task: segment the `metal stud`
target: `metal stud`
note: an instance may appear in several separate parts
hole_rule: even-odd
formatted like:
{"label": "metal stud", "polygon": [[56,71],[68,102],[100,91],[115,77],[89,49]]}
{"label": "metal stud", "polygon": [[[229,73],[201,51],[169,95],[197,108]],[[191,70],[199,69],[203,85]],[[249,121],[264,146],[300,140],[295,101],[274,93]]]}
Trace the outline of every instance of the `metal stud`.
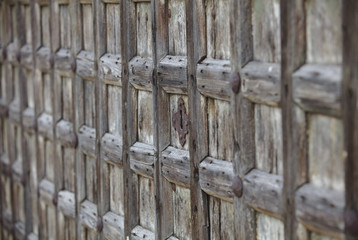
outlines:
{"label": "metal stud", "polygon": [[232,89],[232,90],[235,94],[239,93],[241,85],[241,78],[238,72],[233,72],[230,77],[230,85]]}
{"label": "metal stud", "polygon": [[241,178],[239,176],[235,176],[232,181],[232,188],[234,193],[238,198],[242,197],[243,191],[243,184]]}

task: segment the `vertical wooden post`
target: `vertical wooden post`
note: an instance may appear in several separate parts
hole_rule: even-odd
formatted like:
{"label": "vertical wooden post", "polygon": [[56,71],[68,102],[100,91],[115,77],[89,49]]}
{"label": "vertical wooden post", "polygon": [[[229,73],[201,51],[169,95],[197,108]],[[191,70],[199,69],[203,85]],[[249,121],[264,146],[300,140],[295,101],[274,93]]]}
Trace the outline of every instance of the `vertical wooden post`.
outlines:
{"label": "vertical wooden post", "polygon": [[[103,135],[104,130],[103,115],[104,114],[102,106],[103,106],[103,84],[99,76],[98,67],[99,62],[101,56],[105,53],[106,49],[106,44],[105,40],[106,34],[106,28],[104,18],[104,5],[101,0],[94,0],[93,6],[94,26],[95,37],[94,42],[94,46],[95,50],[94,55],[95,84],[95,97],[96,105],[95,103],[96,121],[96,157],[98,193],[97,200],[97,204],[98,224],[103,226],[103,217],[105,213],[109,210],[109,200],[108,198],[110,190],[109,191],[108,174],[108,167],[106,163],[102,160],[101,155],[101,139]],[[97,239],[103,239],[103,235],[101,231]]]}
{"label": "vertical wooden post", "polygon": [[135,193],[135,186],[133,186],[133,181],[134,177],[130,166],[129,149],[131,145],[135,140],[136,136],[132,136],[133,123],[131,117],[132,104],[130,100],[131,94],[129,79],[129,69],[128,64],[131,59],[136,53],[136,37],[131,14],[132,7],[131,9],[132,0],[121,1],[120,9],[121,25],[121,43],[122,65],[122,125],[123,145],[122,149],[123,169],[124,195],[125,196],[124,203],[125,214],[124,223],[124,234],[125,238],[130,238],[132,229],[137,225],[138,220],[137,197]]}
{"label": "vertical wooden post", "polygon": [[200,161],[204,158],[198,137],[200,124],[200,95],[197,88],[196,72],[197,64],[206,54],[206,43],[205,20],[205,7],[202,1],[196,0],[186,0],[186,21],[187,43],[187,68],[188,90],[189,114],[189,145],[190,167],[190,189],[191,211],[191,227],[192,239],[209,239],[210,235],[209,217],[207,195],[202,190],[199,181],[199,169]]}
{"label": "vertical wooden post", "polygon": [[[232,111],[232,118],[234,129],[233,151],[234,177],[234,182],[241,183],[241,189],[243,186],[243,181],[245,176],[255,165],[255,137],[254,104],[245,98],[240,92],[237,92],[233,89],[231,97]],[[230,85],[239,84],[239,91],[241,86],[240,73],[243,66],[253,59],[253,55],[251,17],[251,1],[240,0],[236,1],[231,1],[230,24],[231,36],[231,50],[232,54],[231,61],[231,66],[232,72]],[[256,224],[255,211],[245,203],[242,196],[236,195],[234,199],[234,211],[235,227],[234,229],[235,239],[256,239]]]}
{"label": "vertical wooden post", "polygon": [[358,33],[356,29],[358,22],[358,17],[357,13],[358,9],[358,2],[353,0],[344,0],[343,3],[343,61],[342,102],[344,130],[344,147],[347,154],[345,161],[345,198],[346,204],[344,216],[346,235],[347,233],[346,239],[356,239],[358,235],[358,106],[357,102],[358,98],[358,50],[357,46],[358,38]]}
{"label": "vertical wooden post", "polygon": [[298,21],[300,17],[304,16],[303,12],[304,10],[303,2],[299,0],[281,0],[280,4],[281,18],[281,94],[283,151],[283,165],[284,173],[283,194],[284,223],[285,239],[297,239],[297,230],[298,224],[296,218],[296,213],[295,194],[298,183],[298,149],[295,114],[295,105],[293,99],[293,94],[292,75],[304,59],[304,43],[305,39],[297,37],[304,27],[302,21]]}

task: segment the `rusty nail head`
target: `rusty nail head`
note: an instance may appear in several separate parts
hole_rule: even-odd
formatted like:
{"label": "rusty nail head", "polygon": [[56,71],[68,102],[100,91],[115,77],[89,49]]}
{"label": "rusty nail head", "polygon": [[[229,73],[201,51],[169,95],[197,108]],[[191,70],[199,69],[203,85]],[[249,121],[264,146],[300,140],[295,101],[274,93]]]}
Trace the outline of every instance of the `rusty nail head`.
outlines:
{"label": "rusty nail head", "polygon": [[58,198],[57,193],[54,193],[52,197],[52,203],[55,205],[53,206],[57,206],[58,200]]}
{"label": "rusty nail head", "polygon": [[243,191],[243,186],[241,178],[239,176],[235,176],[232,181],[232,188],[234,193],[238,198],[242,197]]}
{"label": "rusty nail head", "polygon": [[71,63],[71,68],[72,72],[75,72],[76,70],[76,59],[74,58],[72,58]]}
{"label": "rusty nail head", "polygon": [[230,85],[232,89],[232,90],[235,94],[239,93],[241,85],[241,78],[238,72],[233,72],[230,77]]}
{"label": "rusty nail head", "polygon": [[344,213],[344,217],[345,229],[346,233],[347,233],[352,236],[358,236],[358,215],[356,211],[354,210],[346,210]]}
{"label": "rusty nail head", "polygon": [[71,146],[71,147],[76,148],[77,147],[78,141],[77,135],[73,133],[72,135]]}
{"label": "rusty nail head", "polygon": [[103,229],[103,224],[102,219],[100,216],[97,220],[97,222],[96,227],[98,232],[101,232]]}

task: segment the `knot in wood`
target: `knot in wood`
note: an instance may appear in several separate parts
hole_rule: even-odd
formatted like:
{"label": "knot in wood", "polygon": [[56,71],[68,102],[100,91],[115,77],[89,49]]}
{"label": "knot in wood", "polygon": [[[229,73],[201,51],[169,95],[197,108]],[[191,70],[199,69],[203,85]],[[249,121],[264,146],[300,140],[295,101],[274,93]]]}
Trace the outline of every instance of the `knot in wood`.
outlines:
{"label": "knot in wood", "polygon": [[241,78],[238,72],[233,72],[230,77],[230,85],[232,89],[232,90],[235,94],[239,93],[241,85]]}
{"label": "knot in wood", "polygon": [[176,131],[178,132],[179,136],[180,143],[183,147],[185,145],[186,141],[186,135],[188,134],[189,124],[189,120],[188,116],[186,112],[185,104],[184,100],[180,97],[178,100],[178,108],[177,112],[174,113],[172,117],[172,123],[175,130]]}
{"label": "knot in wood", "polygon": [[243,191],[243,184],[241,178],[239,176],[235,176],[232,181],[232,189],[234,193],[238,198],[242,197]]}
{"label": "knot in wood", "polygon": [[344,214],[344,218],[345,228],[346,233],[352,236],[358,236],[358,215],[356,211],[354,210],[346,210]]}
{"label": "knot in wood", "polygon": [[100,216],[97,220],[96,229],[98,232],[102,232],[103,228],[103,222],[101,217]]}

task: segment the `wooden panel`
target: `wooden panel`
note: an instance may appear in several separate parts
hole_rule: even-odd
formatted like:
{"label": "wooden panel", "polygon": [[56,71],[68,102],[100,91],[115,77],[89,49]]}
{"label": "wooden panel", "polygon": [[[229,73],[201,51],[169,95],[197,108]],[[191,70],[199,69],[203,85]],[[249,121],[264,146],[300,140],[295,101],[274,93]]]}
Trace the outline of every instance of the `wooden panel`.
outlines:
{"label": "wooden panel", "polygon": [[185,0],[168,0],[168,16],[169,20],[168,26],[169,30],[169,34],[168,38],[169,42],[169,55],[182,55],[182,56],[186,55],[186,21],[185,4]]}
{"label": "wooden panel", "polygon": [[279,0],[252,0],[253,28],[253,35],[254,55],[254,59],[266,62],[280,62],[281,56],[280,26],[280,4]]}
{"label": "wooden panel", "polygon": [[60,43],[60,47],[62,48],[69,49],[71,48],[70,21],[70,17],[69,6],[66,4],[63,4],[59,5],[59,25],[60,25],[59,29]]}
{"label": "wooden panel", "polygon": [[283,240],[284,238],[284,227],[283,222],[279,220],[269,216],[262,214],[258,214],[257,217],[257,239],[260,240],[272,239]]}
{"label": "wooden panel", "polygon": [[255,107],[255,134],[256,156],[256,167],[257,169],[276,174],[282,175],[283,173],[282,143],[282,139],[281,137],[282,133],[281,112],[279,108],[275,108],[256,104]]}
{"label": "wooden panel", "polygon": [[83,108],[84,114],[84,124],[90,127],[94,127],[95,123],[95,106],[94,101],[95,103],[94,87],[94,83],[90,81],[84,81],[84,85],[83,92],[84,96],[83,97],[84,104]]}
{"label": "wooden panel", "polygon": [[118,4],[106,4],[106,9],[107,37],[107,52],[115,54],[120,54],[120,43],[121,45],[120,38],[120,5]]}
{"label": "wooden panel", "polygon": [[109,133],[110,133],[116,136],[120,137],[122,136],[121,111],[121,88],[119,88],[115,86],[107,86],[108,104],[108,127]]}
{"label": "wooden panel", "polygon": [[49,21],[50,10],[49,6],[42,6],[40,7],[41,15],[41,38],[42,46],[48,48],[50,47],[50,19]]}
{"label": "wooden panel", "polygon": [[96,159],[85,155],[85,175],[82,177],[85,177],[86,189],[86,199],[92,202],[95,202],[98,191],[97,176]]}
{"label": "wooden panel", "polygon": [[[328,188],[340,191],[343,191],[344,187],[344,170],[343,135],[343,130],[341,120],[318,115],[311,115],[309,123],[309,169],[310,181],[314,184],[321,187]],[[325,164],[321,164],[323,160]]]}
{"label": "wooden panel", "polygon": [[208,98],[208,124],[209,146],[209,155],[215,158],[224,159],[228,161],[232,161],[232,151],[231,146],[232,140],[231,136],[232,132],[230,121],[230,107],[228,102],[217,100],[212,99]]}
{"label": "wooden panel", "polygon": [[152,35],[151,22],[151,18],[150,3],[138,3],[136,4],[137,16],[137,55],[144,57],[150,57],[152,53],[152,43],[151,39]]}
{"label": "wooden panel", "polygon": [[211,239],[234,239],[235,237],[232,233],[234,224],[234,220],[233,207],[232,203],[229,203],[219,199],[213,198],[215,197],[210,197],[210,201],[209,206],[211,215],[210,218],[210,233]]}
{"label": "wooden panel", "polygon": [[82,38],[83,50],[89,51],[94,49],[93,27],[93,16],[92,5],[90,4],[81,4],[82,22],[82,31],[83,31],[82,35],[83,39]]}
{"label": "wooden panel", "polygon": [[149,144],[153,144],[153,124],[152,120],[153,114],[152,95],[151,92],[143,91],[138,91],[138,141]]}
{"label": "wooden panel", "polygon": [[190,219],[191,215],[190,200],[190,190],[188,189],[173,185],[173,202],[174,210],[173,208],[174,226],[174,235],[180,239],[191,239],[191,226],[190,221],[187,220]]}
{"label": "wooden panel", "polygon": [[155,228],[155,215],[154,194],[154,187],[153,180],[143,177],[139,177],[139,192],[140,196],[139,211],[140,225],[145,228],[153,232],[154,232]]}
{"label": "wooden panel", "polygon": [[342,60],[342,37],[341,22],[342,0],[310,0],[306,2],[307,25],[306,29],[307,33],[307,61],[311,63],[340,63]]}
{"label": "wooden panel", "polygon": [[230,27],[228,23],[229,21],[229,9],[230,5],[228,0],[219,1],[217,0],[208,0],[206,4],[206,22],[207,52],[207,57],[217,59],[230,59]]}
{"label": "wooden panel", "polygon": [[123,170],[120,168],[116,166],[110,166],[110,177],[109,175],[110,181],[110,211],[118,215],[124,215],[124,208],[123,204],[124,200],[123,189]]}

